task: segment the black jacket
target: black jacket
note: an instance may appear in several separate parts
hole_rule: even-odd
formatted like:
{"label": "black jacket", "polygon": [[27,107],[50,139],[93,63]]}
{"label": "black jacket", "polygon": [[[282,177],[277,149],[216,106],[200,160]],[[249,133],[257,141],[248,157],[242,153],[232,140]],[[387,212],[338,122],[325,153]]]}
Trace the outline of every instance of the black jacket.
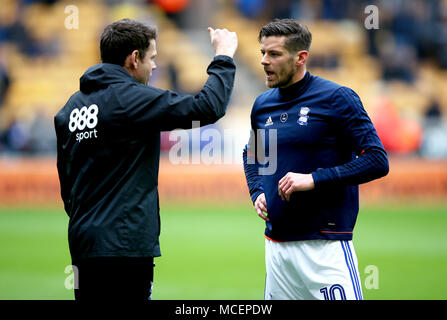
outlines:
{"label": "black jacket", "polygon": [[160,256],[159,240],[160,228],[158,187],[158,174],[160,150],[160,131],[182,128],[191,128],[193,120],[198,120],[203,125],[214,123],[225,114],[233,86],[236,67],[232,59],[226,56],[216,56],[207,69],[209,77],[203,89],[196,95],[184,95],[140,84],[120,66],[112,64],[99,64],[89,68],[80,79],[80,90],[73,95],[54,118],[57,138],[57,165],[65,210],[69,217],[69,246],[73,261],[91,257],[149,257]]}

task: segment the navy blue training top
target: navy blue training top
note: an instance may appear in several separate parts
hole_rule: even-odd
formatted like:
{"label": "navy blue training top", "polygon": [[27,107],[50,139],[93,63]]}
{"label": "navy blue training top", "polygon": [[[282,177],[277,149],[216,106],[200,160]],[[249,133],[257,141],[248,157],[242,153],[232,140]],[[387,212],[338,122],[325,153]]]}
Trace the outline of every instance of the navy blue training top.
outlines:
{"label": "navy blue training top", "polygon": [[[265,236],[276,241],[286,241],[320,239],[351,240],[359,208],[358,185],[386,175],[389,170],[387,155],[372,123],[357,94],[351,89],[313,75],[307,72],[302,80],[284,89],[276,88],[261,94],[254,103],[251,115],[252,136],[243,153],[244,170],[253,203],[261,193],[265,193],[269,220],[266,224]],[[282,200],[278,193],[278,181],[289,172],[300,173],[312,173],[316,189],[291,193],[290,201]]]}

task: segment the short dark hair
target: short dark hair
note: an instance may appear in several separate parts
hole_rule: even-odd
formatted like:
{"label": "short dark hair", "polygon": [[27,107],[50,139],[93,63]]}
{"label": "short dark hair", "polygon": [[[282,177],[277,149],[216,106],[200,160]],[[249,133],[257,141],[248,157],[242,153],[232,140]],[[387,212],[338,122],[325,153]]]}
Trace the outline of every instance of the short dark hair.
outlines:
{"label": "short dark hair", "polygon": [[278,36],[286,36],[287,38],[285,44],[286,49],[290,52],[296,52],[301,50],[305,50],[309,51],[312,39],[312,35],[308,29],[305,25],[299,23],[292,19],[274,19],[262,28],[259,33],[258,40],[260,43],[263,37]]}
{"label": "short dark hair", "polygon": [[123,67],[126,57],[135,50],[138,50],[141,58],[144,59],[146,53],[149,48],[150,40],[156,39],[157,35],[156,28],[148,26],[135,20],[127,19],[123,19],[106,26],[101,36],[100,45],[100,49],[101,59],[103,63],[108,63],[117,64]]}

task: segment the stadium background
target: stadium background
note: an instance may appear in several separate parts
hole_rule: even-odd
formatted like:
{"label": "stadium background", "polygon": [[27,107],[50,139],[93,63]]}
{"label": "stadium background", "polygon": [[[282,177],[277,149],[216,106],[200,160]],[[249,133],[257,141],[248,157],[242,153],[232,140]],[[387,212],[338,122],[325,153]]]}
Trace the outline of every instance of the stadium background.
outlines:
{"label": "stadium background", "polygon": [[[447,299],[447,237],[447,0],[420,1],[276,0],[234,0],[74,1],[0,0],[0,299],[73,299],[73,293],[65,287],[72,284],[66,232],[68,220],[61,203],[55,163],[55,137],[52,123],[54,115],[78,86],[79,78],[88,66],[99,63],[98,39],[104,25],[126,16],[158,26],[159,31],[157,69],[150,81],[152,86],[192,93],[200,89],[206,78],[205,70],[213,54],[206,30],[206,26],[225,27],[238,33],[239,47],[236,57],[238,68],[233,96],[226,116],[216,124],[199,130],[200,143],[188,145],[189,155],[182,164],[174,164],[177,155],[169,152],[177,142],[169,140],[169,133],[162,133],[162,156],[160,170],[160,192],[162,227],[161,244],[163,256],[156,260],[154,299],[262,299],[265,273],[263,223],[252,210],[241,164],[241,151],[248,138],[250,125],[249,114],[254,98],[265,89],[257,39],[259,28],[273,17],[293,17],[308,25],[313,35],[309,68],[312,73],[353,88],[361,97],[390,156],[390,175],[361,187],[361,210],[354,236],[365,299]],[[379,17],[378,29],[367,29],[365,7],[377,5]],[[218,143],[222,148],[209,155],[209,147]]]}

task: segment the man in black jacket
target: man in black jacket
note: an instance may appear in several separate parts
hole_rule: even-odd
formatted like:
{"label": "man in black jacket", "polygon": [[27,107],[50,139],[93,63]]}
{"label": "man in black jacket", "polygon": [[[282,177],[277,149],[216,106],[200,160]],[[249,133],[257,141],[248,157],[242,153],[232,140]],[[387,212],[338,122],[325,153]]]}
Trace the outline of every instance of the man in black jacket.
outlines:
{"label": "man in black jacket", "polygon": [[237,47],[237,35],[225,29],[208,29],[216,55],[207,70],[209,77],[203,89],[196,95],[184,95],[148,86],[149,79],[156,66],[154,60],[156,56],[156,30],[133,20],[123,19],[106,27],[101,37],[100,47],[102,63],[89,68],[80,79],[80,90],[73,95],[55,117],[55,125],[57,137],[57,165],[65,210],[70,218],[68,232],[69,246],[78,286],[75,290],[75,298],[82,301],[101,300],[120,300],[143,301],[149,299],[153,274],[153,258],[160,256],[159,240],[160,226],[158,190],[158,175],[160,148],[160,131],[172,130],[178,128],[191,128],[193,119],[203,125],[214,123],[225,114],[233,86],[236,67],[232,59]]}

